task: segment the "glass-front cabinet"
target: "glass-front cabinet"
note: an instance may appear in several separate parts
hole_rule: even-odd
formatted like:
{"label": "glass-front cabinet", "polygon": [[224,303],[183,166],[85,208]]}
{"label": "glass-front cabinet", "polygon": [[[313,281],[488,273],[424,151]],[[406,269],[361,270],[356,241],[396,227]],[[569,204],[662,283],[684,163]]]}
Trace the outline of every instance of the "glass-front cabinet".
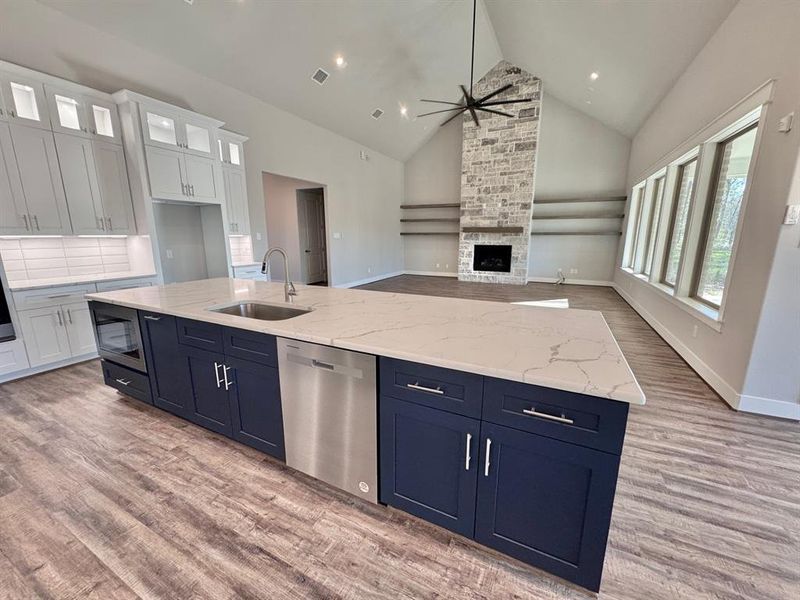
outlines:
{"label": "glass-front cabinet", "polygon": [[44,129],[51,129],[44,89],[42,83],[23,77],[19,77],[14,74],[0,72],[0,88],[4,106],[4,117],[10,121]]}
{"label": "glass-front cabinet", "polygon": [[143,133],[145,144],[175,150],[180,150],[186,153],[206,157],[213,157],[214,124],[204,122],[199,118],[195,120],[165,109],[140,104],[140,109]]}
{"label": "glass-front cabinet", "polygon": [[116,105],[111,101],[104,100],[87,95],[65,88],[58,87],[47,84],[45,90],[52,120],[52,127],[55,132],[66,133],[88,138],[121,143],[121,138],[118,114]]}
{"label": "glass-front cabinet", "polygon": [[248,138],[230,132],[220,130],[217,142],[219,157],[222,163],[234,167],[244,167],[243,144]]}

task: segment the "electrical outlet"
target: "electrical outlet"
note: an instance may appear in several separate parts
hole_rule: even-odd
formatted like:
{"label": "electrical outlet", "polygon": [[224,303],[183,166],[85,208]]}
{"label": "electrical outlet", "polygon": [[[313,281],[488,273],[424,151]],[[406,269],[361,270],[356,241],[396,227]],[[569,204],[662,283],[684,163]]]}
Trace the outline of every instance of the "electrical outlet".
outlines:
{"label": "electrical outlet", "polygon": [[692,337],[695,338],[697,337],[698,331],[698,326],[695,324],[693,327]]}
{"label": "electrical outlet", "polygon": [[334,232],[333,235],[333,239],[342,239],[343,236],[341,232]]}
{"label": "electrical outlet", "polygon": [[262,239],[262,236],[260,232],[256,232],[256,240],[259,241]]}
{"label": "electrical outlet", "polygon": [[440,268],[440,263],[436,263],[436,267],[437,269]]}
{"label": "electrical outlet", "polygon": [[446,263],[445,268],[447,270],[449,270],[449,264]]}
{"label": "electrical outlet", "polygon": [[168,259],[172,259],[174,258],[174,254],[172,249],[166,249],[166,258]]}
{"label": "electrical outlet", "polygon": [[572,275],[577,275],[578,273],[578,269],[576,268],[570,268],[569,272],[571,276]]}

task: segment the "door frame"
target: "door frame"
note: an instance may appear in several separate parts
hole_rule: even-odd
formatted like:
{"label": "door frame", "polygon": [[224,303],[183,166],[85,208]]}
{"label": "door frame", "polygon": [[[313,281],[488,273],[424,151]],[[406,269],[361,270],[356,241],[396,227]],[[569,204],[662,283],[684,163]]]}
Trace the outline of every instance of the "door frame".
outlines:
{"label": "door frame", "polygon": [[301,207],[302,203],[307,201],[305,197],[301,197],[301,193],[319,190],[321,194],[322,220],[324,248],[324,255],[325,279],[326,285],[330,285],[329,243],[328,234],[326,196],[327,196],[325,186],[295,189],[295,197],[297,218],[299,254],[300,258],[300,270],[302,282],[307,285],[309,277],[305,256],[304,231],[307,229],[304,227],[305,215]]}

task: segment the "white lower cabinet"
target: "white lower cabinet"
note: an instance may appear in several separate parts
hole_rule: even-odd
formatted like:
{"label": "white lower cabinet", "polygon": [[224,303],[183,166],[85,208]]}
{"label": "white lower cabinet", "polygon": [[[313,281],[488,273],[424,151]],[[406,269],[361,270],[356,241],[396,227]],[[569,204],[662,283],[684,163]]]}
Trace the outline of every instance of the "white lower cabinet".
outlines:
{"label": "white lower cabinet", "polygon": [[68,336],[60,306],[55,306],[23,311],[19,311],[18,316],[31,368],[46,364],[68,359],[72,356]]}
{"label": "white lower cabinet", "polygon": [[61,305],[62,316],[67,333],[71,355],[76,356],[97,352],[93,325],[90,310],[87,302],[83,301],[76,303]]}

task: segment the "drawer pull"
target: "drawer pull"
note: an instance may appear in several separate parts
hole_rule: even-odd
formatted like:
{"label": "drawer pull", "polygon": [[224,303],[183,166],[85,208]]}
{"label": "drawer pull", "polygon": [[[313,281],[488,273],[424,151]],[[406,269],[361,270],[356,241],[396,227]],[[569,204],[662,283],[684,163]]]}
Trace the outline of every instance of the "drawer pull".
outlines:
{"label": "drawer pull", "polygon": [[119,378],[117,378],[114,380],[124,386],[128,386],[131,382],[131,380],[126,380]]}
{"label": "drawer pull", "polygon": [[438,385],[436,388],[432,388],[420,385],[417,381],[414,384],[410,383],[406,384],[407,387],[415,390],[427,392],[442,395],[445,393]]}
{"label": "drawer pull", "polygon": [[161,320],[161,317],[159,317],[148,315],[144,315],[144,319],[153,321],[157,321]]}
{"label": "drawer pull", "polygon": [[484,476],[487,477],[489,476],[490,465],[491,447],[492,442],[491,438],[487,437],[486,442],[485,464],[484,467]]}
{"label": "drawer pull", "polygon": [[466,446],[465,467],[465,471],[469,471],[470,467],[471,457],[471,443],[472,437],[471,433],[466,433]]}
{"label": "drawer pull", "polygon": [[562,423],[569,424],[573,424],[574,420],[566,417],[562,414],[561,416],[552,415],[536,411],[534,407],[531,409],[524,409],[521,411],[525,414],[550,420],[556,421]]}
{"label": "drawer pull", "polygon": [[72,295],[71,293],[67,293],[63,294],[51,295],[47,296],[48,299],[55,299],[68,297]]}

